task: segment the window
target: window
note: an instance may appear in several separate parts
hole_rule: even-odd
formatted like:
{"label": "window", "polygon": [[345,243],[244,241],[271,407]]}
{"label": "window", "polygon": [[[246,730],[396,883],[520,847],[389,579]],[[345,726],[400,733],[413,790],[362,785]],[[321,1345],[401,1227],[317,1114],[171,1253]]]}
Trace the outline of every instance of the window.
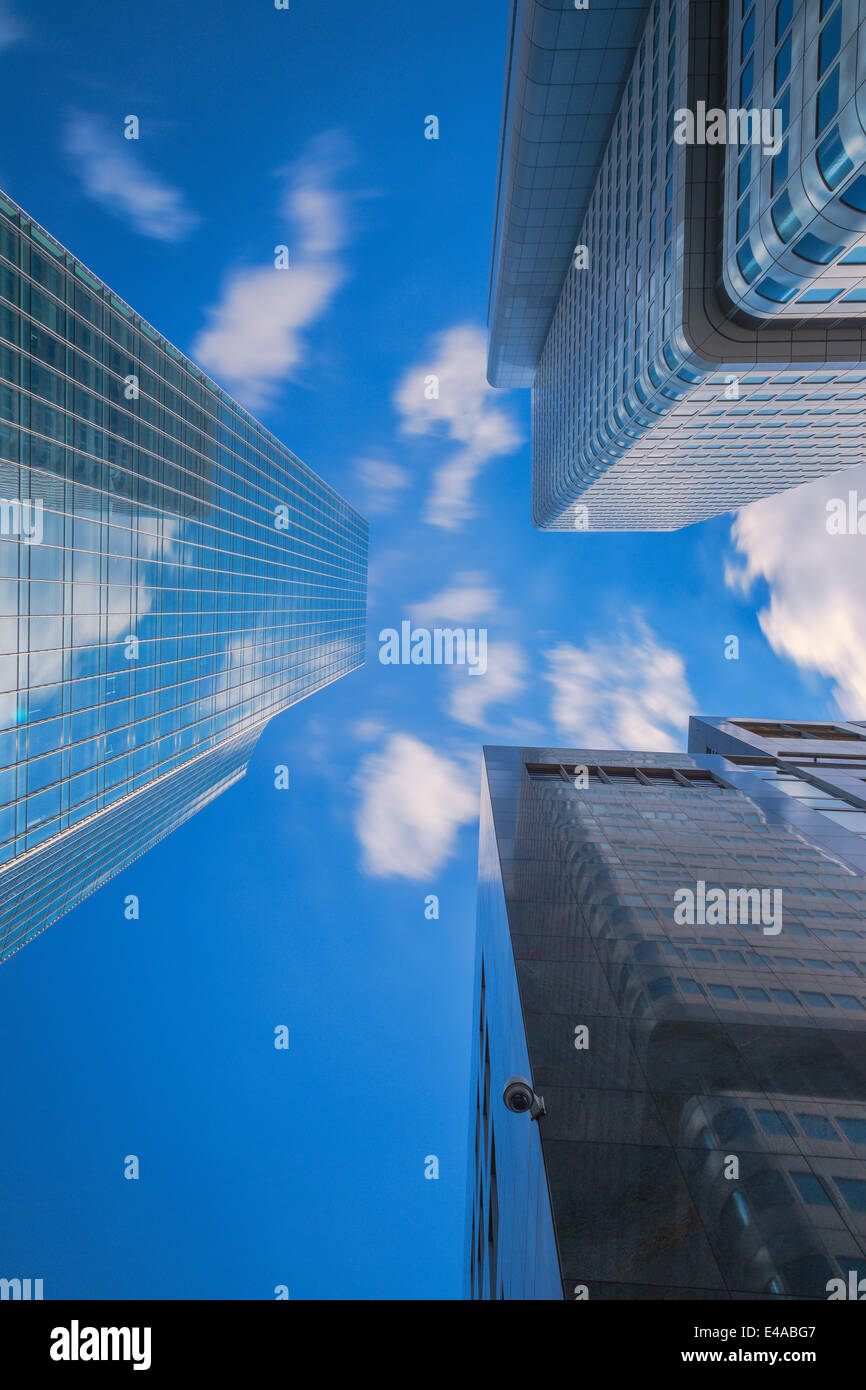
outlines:
{"label": "window", "polygon": [[866,1144],[866,1118],[836,1116],[836,1120],[845,1135],[851,1143]]}
{"label": "window", "polygon": [[834,118],[838,110],[839,84],[839,70],[838,65],[819,91],[817,100],[816,135],[820,135]]}
{"label": "window", "polygon": [[[852,809],[848,811],[826,810],[823,814],[845,828],[858,833],[866,833],[866,812]],[[857,301],[866,298],[866,291],[854,290],[844,297],[846,301]]]}
{"label": "window", "polygon": [[861,175],[848,186],[840,197],[841,202],[861,212],[866,212],[866,176]]}
{"label": "window", "polygon": [[712,997],[724,1000],[737,1000],[738,996],[736,990],[727,985],[721,984],[709,984],[708,987],[709,992]]}
{"label": "window", "polygon": [[769,1002],[769,997],[765,990],[755,987],[743,987],[742,992],[743,998],[750,1002]]}
{"label": "window", "polygon": [[785,1113],[768,1110],[756,1110],[755,1113],[764,1132],[773,1136],[783,1136],[796,1137],[796,1130],[790,1118]]}
{"label": "window", "polygon": [[791,69],[791,38],[789,37],[778,51],[775,61],[774,70],[774,90],[777,94],[786,81]]}
{"label": "window", "polygon": [[777,43],[781,38],[791,21],[793,6],[793,0],[780,0],[776,8],[776,25],[775,38]]}
{"label": "window", "polygon": [[829,1119],[821,1115],[805,1114],[797,1113],[796,1117],[806,1136],[813,1139],[824,1141],[838,1142],[839,1137]]}
{"label": "window", "polygon": [[742,72],[740,82],[740,103],[745,104],[752,91],[754,63],[751,57],[746,64]]}
{"label": "window", "polygon": [[785,303],[791,300],[797,293],[797,286],[785,284],[769,276],[764,276],[757,286],[757,292],[765,299],[778,303]]}
{"label": "window", "polygon": [[801,223],[794,211],[789,195],[785,191],[772,206],[771,215],[773,225],[778,235],[783,242],[787,243],[801,227]]}
{"label": "window", "polygon": [[853,164],[843,143],[838,125],[834,125],[826,139],[816,150],[817,170],[828,188],[838,188],[843,179],[848,177],[853,169]]}
{"label": "window", "polygon": [[811,233],[805,233],[793,246],[794,252],[802,258],[816,264],[825,265],[830,264],[844,249],[844,245],[831,245]]}
{"label": "window", "polygon": [[746,55],[753,45],[755,29],[755,9],[752,8],[742,28],[741,41],[741,62],[746,56]]}
{"label": "window", "polygon": [[848,1206],[855,1212],[866,1212],[866,1180],[834,1176],[834,1180]]}
{"label": "window", "polygon": [[[678,372],[678,376],[687,382],[694,384],[699,384],[703,382],[704,378],[704,374],[698,373],[683,366]],[[755,267],[756,273],[758,268],[755,262]]]}
{"label": "window", "polygon": [[783,133],[787,131],[789,125],[790,117],[791,87],[789,84],[777,105],[781,115],[781,129]]}
{"label": "window", "polygon": [[719,1139],[724,1144],[739,1138],[745,1138],[755,1134],[755,1128],[746,1110],[741,1107],[737,1107],[721,1112],[715,1117],[714,1126]]}
{"label": "window", "polygon": [[[798,303],[826,303],[831,301],[840,294],[840,289],[837,285],[836,287],[815,287],[807,290],[799,296]],[[817,397],[814,399],[824,399],[824,397]]]}
{"label": "window", "polygon": [[661,977],[650,982],[647,988],[648,995],[654,999],[665,997],[674,994],[675,990],[673,980],[667,977]]}
{"label": "window", "polygon": [[[746,241],[742,247],[737,251],[736,257],[738,268],[747,284],[753,283],[760,273],[760,267],[752,251],[750,242]],[[863,183],[866,184],[866,178]]]}
{"label": "window", "polygon": [[798,1192],[805,1202],[810,1205],[818,1205],[831,1206],[832,1202],[826,1188],[820,1178],[811,1172],[791,1171],[790,1176]]}
{"label": "window", "polygon": [[841,28],[842,14],[840,6],[835,12],[822,31],[819,42],[818,78],[822,78],[829,69],[839,51],[841,43]]}

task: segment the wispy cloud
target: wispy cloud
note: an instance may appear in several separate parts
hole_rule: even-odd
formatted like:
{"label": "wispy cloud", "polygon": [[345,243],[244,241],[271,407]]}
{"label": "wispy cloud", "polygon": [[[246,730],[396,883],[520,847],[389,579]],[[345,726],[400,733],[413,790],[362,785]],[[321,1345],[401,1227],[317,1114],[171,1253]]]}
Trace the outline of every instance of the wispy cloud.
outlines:
{"label": "wispy cloud", "polygon": [[471,493],[476,476],[492,458],[510,453],[521,443],[519,432],[486,380],[486,338],[483,331],[475,325],[460,325],[439,334],[434,341],[428,361],[407,371],[397,388],[393,401],[400,415],[403,433],[444,437],[458,447],[434,471],[433,485],[424,517],[431,524],[454,530],[474,514]]}
{"label": "wispy cloud", "polygon": [[487,727],[489,720],[488,706],[505,706],[525,688],[526,661],[519,645],[511,641],[493,641],[488,645],[486,669],[483,674],[471,679],[454,679],[448,707],[452,718],[471,727],[481,729]]}
{"label": "wispy cloud", "polygon": [[439,624],[472,625],[489,616],[495,608],[499,595],[486,576],[479,572],[463,572],[455,575],[445,588],[425,599],[409,605],[409,614],[413,622],[420,626],[433,626]]}
{"label": "wispy cloud", "polygon": [[277,383],[287,379],[303,357],[305,345],[304,331],[325,313],[347,273],[338,254],[347,242],[347,199],[335,188],[335,182],[350,160],[347,144],[337,133],[316,138],[301,161],[280,174],[286,180],[279,208],[290,264],[289,269],[276,269],[272,258],[265,266],[235,269],[226,277],[220,300],[207,311],[207,324],[191,347],[191,356],[254,409],[268,402]]}
{"label": "wispy cloud", "polygon": [[409,486],[410,477],[407,471],[395,464],[383,460],[370,458],[361,458],[355,462],[355,475],[364,491],[365,497],[364,505],[367,513],[382,515],[392,512],[398,503],[401,495]]}
{"label": "wispy cloud", "polygon": [[352,723],[349,727],[349,734],[360,742],[371,742],[380,738],[387,732],[386,726],[379,718],[372,716],[365,716]]}
{"label": "wispy cloud", "polygon": [[359,795],[355,819],[356,832],[361,845],[364,871],[371,876],[425,881],[440,868],[454,851],[459,827],[476,819],[478,812],[478,779],[462,765],[409,734],[391,734],[381,751],[368,754],[362,761],[354,782]]}
{"label": "wispy cloud", "polygon": [[[518,642],[494,638],[485,644],[485,670],[469,679],[466,667],[456,666],[449,672],[451,683],[447,703],[448,714],[460,723],[480,730],[488,726],[490,706],[502,706],[513,700],[525,687],[526,661]],[[499,609],[500,593],[485,573],[473,571],[459,572],[442,588],[425,599],[410,604],[408,610],[412,622],[419,627],[483,628],[486,633],[486,623],[494,621],[502,625],[502,615]]]}
{"label": "wispy cloud", "polygon": [[124,140],[121,126],[112,132],[104,122],[88,115],[76,114],[69,119],[64,130],[64,147],[76,170],[87,195],[109,212],[125,221],[142,235],[167,242],[177,242],[188,236],[198,224],[199,217],[188,208],[183,193],[164,182],[145,168],[134,142]]}
{"label": "wispy cloud", "polygon": [[838,498],[847,506],[849,490],[866,499],[866,467],[860,466],[793,490],[761,500],[739,511],[732,529],[732,540],[738,552],[738,562],[728,565],[725,578],[730,588],[748,593],[759,579],[769,585],[769,602],[758,614],[761,629],[774,651],[802,667],[833,679],[834,695],[841,710],[851,717],[861,718],[866,708],[866,647],[862,638],[866,628],[866,536],[828,534],[827,501]]}
{"label": "wispy cloud", "polygon": [[333,185],[334,180],[353,161],[346,138],[337,132],[329,132],[314,139],[301,159],[281,172],[287,180],[281,206],[282,216],[297,229],[298,249],[302,255],[310,257],[328,256],[340,251],[348,241],[348,224],[346,200]]}
{"label": "wispy cloud", "polygon": [[0,0],[0,52],[12,46],[25,38],[27,32],[25,26],[12,9],[4,0]]}
{"label": "wispy cloud", "polygon": [[549,666],[545,678],[553,687],[551,715],[559,736],[570,745],[598,748],[618,747],[657,751],[674,750],[683,746],[689,715],[694,712],[694,698],[690,690],[682,657],[675,651],[660,645],[644,621],[635,614],[624,624],[616,641],[591,639],[583,649],[564,642],[544,653]]}

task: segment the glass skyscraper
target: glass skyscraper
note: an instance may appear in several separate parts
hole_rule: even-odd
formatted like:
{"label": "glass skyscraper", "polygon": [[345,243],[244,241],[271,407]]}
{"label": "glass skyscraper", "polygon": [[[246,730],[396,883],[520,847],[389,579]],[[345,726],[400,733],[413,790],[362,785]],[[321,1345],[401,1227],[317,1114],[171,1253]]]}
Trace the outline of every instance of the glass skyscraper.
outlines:
{"label": "glass skyscraper", "polygon": [[831,0],[657,0],[650,4],[596,4],[578,10],[570,1],[514,0],[508,49],[490,305],[489,380],[499,386],[533,387],[532,493],[534,522],[547,530],[664,530],[677,528],[863,461],[866,361],[866,124],[857,96],[866,78],[866,21],[858,4]]}
{"label": "glass skyscraper", "polygon": [[6,957],[241,777],[259,734],[273,715],[363,663],[368,525],[360,515],[11,201],[0,195],[0,862],[0,958]]}
{"label": "glass skyscraper", "polygon": [[[866,724],[693,719],[688,754],[545,748],[485,748],[482,795],[465,1294],[470,1298],[615,1300],[843,1297],[866,1273]],[[502,1088],[512,1076],[526,1077],[546,1108],[539,1120],[506,1109]]]}

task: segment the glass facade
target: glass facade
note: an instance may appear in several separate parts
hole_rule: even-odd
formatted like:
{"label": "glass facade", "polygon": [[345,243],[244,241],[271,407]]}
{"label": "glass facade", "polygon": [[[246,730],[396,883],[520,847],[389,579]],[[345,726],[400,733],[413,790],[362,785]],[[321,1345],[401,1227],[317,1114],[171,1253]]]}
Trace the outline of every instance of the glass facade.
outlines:
{"label": "glass facade", "polygon": [[[474,1297],[600,1299],[828,1298],[834,1281],[866,1276],[866,847],[859,825],[830,820],[827,801],[859,815],[866,774],[866,728],[840,724],[828,735],[798,735],[803,758],[825,756],[808,745],[823,742],[843,769],[803,762],[804,794],[792,796],[777,784],[801,769],[733,721],[692,720],[689,754],[538,748],[486,748],[478,924],[473,1102],[467,1235],[467,1295]],[[528,1077],[547,1109],[538,1122],[505,1109],[503,1083],[515,1072]],[[492,1210],[490,1165],[495,1143],[496,1242],[486,1239]]]}
{"label": "glass facade", "polygon": [[549,0],[513,0],[506,55],[500,155],[500,175],[491,272],[489,381],[497,387],[530,387],[574,247],[574,231],[582,221],[628,71],[649,10],[648,0],[632,0],[628,3],[591,3],[587,9]]}
{"label": "glass facade", "polygon": [[[855,98],[866,56],[859,6],[751,3],[735,0],[654,0],[625,78],[585,208],[569,228],[574,255],[554,258],[562,277],[555,307],[539,286],[534,308],[547,329],[539,347],[538,321],[513,349],[521,314],[514,282],[494,280],[489,368],[493,384],[519,384],[504,369],[533,352],[532,518],[544,530],[672,530],[862,461],[866,367],[866,279],[866,202],[857,191],[866,170],[866,140]],[[545,225],[559,196],[522,165],[520,175],[526,227]],[[723,143],[707,143],[700,114],[721,111]],[[555,93],[559,40],[549,36],[548,92]],[[763,143],[779,111],[780,145]],[[561,155],[573,159],[578,146],[563,133]],[[500,205],[511,196],[512,169],[500,188]],[[691,137],[681,122],[682,111],[693,117]]]}
{"label": "glass facade", "polygon": [[0,194],[0,958],[10,954],[239,778],[265,722],[286,707],[363,663],[368,525],[350,506],[15,205]]}
{"label": "glass facade", "polygon": [[[761,802],[774,818],[781,818],[796,828],[799,821],[807,821],[811,838],[858,873],[866,875],[866,725],[855,721],[828,723],[693,718],[690,723],[689,748],[692,753],[724,755],[727,777],[761,779]],[[820,813],[818,821],[811,812]]]}
{"label": "glass facade", "polygon": [[863,22],[859,5],[837,0],[825,5],[793,4],[792,0],[755,0],[755,4],[733,6],[729,29],[728,106],[779,110],[782,143],[772,158],[763,158],[751,147],[727,145],[725,155],[725,284],[733,302],[758,317],[795,316],[803,321],[831,311],[839,317],[863,317],[866,292],[866,133],[855,95],[866,79],[866,44],[859,43]]}
{"label": "glass facade", "polygon": [[530,1066],[507,924],[515,906],[507,907],[498,835],[512,843],[515,809],[511,795],[511,750],[487,749],[480,822],[478,928],[475,984],[476,1012],[472,1048],[471,1141],[467,1219],[466,1297],[475,1299],[504,1298],[550,1299],[559,1297],[560,1280],[549,1197],[537,1125],[512,1125],[500,1099],[504,1081],[512,1075],[530,1075]]}

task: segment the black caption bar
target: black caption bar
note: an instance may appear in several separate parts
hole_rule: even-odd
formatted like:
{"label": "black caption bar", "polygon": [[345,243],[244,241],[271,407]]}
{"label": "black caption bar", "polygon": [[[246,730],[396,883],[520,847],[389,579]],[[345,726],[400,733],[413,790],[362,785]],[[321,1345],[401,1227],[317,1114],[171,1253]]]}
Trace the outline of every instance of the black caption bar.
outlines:
{"label": "black caption bar", "polygon": [[[307,1335],[319,1309],[344,1328],[341,1303],[271,1302],[0,1302],[0,1327],[6,1364],[12,1356],[23,1369],[53,1376],[129,1375],[142,1382],[186,1370],[226,1375],[268,1362],[289,1363],[287,1336]],[[798,1368],[828,1376],[856,1358],[863,1343],[866,1309],[829,1302],[741,1299],[721,1301],[581,1301],[557,1308],[555,1319],[540,1309],[545,1335],[579,1337],[581,1359],[596,1350],[611,1370],[667,1371],[675,1365],[698,1372],[715,1367]],[[456,1302],[432,1304],[408,1300],[398,1305],[401,1323],[414,1317],[427,1326],[435,1319],[437,1338],[426,1344],[425,1362],[438,1344],[445,1364],[455,1348],[447,1337],[447,1320],[453,1317],[463,1331],[489,1332],[491,1309]],[[320,1365],[360,1355],[354,1338],[331,1337],[318,1344]],[[364,1302],[368,1338],[377,1320],[377,1303]],[[394,1320],[394,1304],[383,1304],[382,1318]]]}

